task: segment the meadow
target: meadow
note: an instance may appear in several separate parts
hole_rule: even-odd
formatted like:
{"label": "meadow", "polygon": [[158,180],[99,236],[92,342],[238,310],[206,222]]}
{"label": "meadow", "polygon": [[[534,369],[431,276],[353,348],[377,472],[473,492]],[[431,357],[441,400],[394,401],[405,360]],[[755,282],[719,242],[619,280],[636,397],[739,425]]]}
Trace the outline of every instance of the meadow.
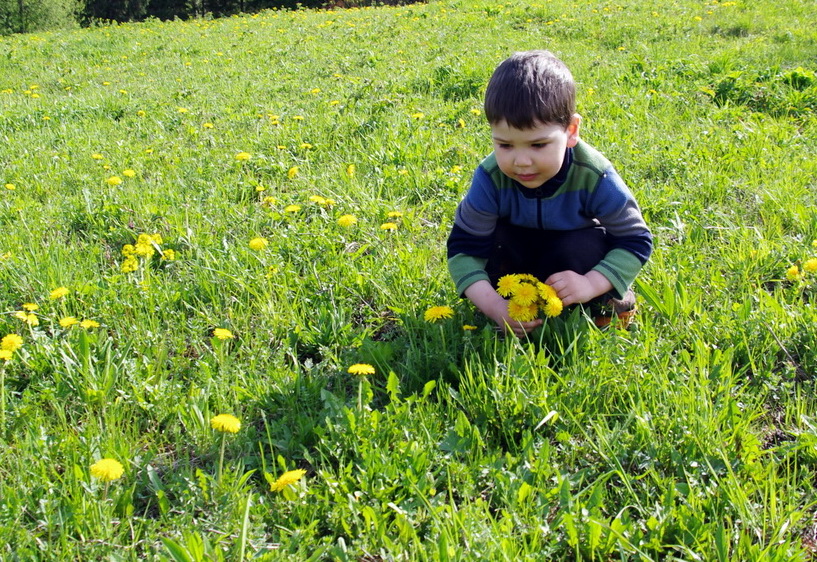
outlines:
{"label": "meadow", "polygon": [[[409,6],[327,11],[270,11],[232,18],[116,25],[0,38],[0,558],[11,560],[718,560],[808,560],[817,553],[817,409],[815,404],[817,293],[817,34],[812,3],[701,0],[600,2],[447,0]],[[584,139],[607,155],[633,190],[655,237],[655,253],[637,281],[639,315],[632,329],[596,329],[580,309],[563,313],[523,341],[502,337],[456,293],[446,270],[445,243],[457,203],[490,143],[480,98],[492,68],[513,51],[546,47],[564,59],[578,80]]]}

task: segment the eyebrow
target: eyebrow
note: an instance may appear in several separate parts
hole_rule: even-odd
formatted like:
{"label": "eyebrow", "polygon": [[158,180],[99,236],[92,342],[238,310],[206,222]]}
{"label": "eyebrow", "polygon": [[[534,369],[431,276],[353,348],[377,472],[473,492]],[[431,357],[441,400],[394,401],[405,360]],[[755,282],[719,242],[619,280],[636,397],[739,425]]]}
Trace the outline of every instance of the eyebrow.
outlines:
{"label": "eyebrow", "polygon": [[[546,136],[528,140],[524,142],[531,144],[535,144],[544,142],[552,140],[552,136]],[[497,142],[504,143],[510,143],[510,141],[494,135],[492,135],[493,140]]]}

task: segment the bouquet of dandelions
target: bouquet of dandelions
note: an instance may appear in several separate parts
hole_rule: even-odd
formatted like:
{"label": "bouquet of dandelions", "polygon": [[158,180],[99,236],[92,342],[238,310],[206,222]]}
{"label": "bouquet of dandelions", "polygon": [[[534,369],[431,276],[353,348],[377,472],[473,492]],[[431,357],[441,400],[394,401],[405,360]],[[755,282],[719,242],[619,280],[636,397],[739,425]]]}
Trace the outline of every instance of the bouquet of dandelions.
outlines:
{"label": "bouquet of dandelions", "polygon": [[547,317],[556,317],[563,311],[563,304],[552,287],[538,280],[535,276],[528,274],[510,274],[499,278],[497,285],[497,291],[500,295],[509,299],[509,314],[512,319],[522,322],[528,322],[534,320],[541,310]]}

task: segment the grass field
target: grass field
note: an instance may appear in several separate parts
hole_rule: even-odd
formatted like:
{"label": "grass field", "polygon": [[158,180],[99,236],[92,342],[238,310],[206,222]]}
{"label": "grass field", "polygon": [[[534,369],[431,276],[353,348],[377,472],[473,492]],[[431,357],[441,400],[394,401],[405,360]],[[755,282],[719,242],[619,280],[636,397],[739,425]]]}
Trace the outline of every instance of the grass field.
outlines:
{"label": "grass field", "polygon": [[[599,3],[450,0],[406,7],[337,11],[284,11],[218,20],[133,24],[0,38],[0,501],[0,558],[11,560],[291,560],[804,560],[817,553],[817,410],[814,397],[817,372],[817,195],[817,39],[812,1],[782,0],[773,7],[745,0]],[[637,281],[640,309],[636,329],[598,331],[578,310],[550,320],[527,341],[503,339],[455,293],[445,266],[445,242],[456,205],[468,187],[471,171],[491,148],[480,97],[492,69],[512,51],[547,47],[564,59],[578,79],[584,138],[607,155],[635,193],[656,239],[654,256]],[[453,316],[427,322],[425,312],[435,306],[451,306]]]}

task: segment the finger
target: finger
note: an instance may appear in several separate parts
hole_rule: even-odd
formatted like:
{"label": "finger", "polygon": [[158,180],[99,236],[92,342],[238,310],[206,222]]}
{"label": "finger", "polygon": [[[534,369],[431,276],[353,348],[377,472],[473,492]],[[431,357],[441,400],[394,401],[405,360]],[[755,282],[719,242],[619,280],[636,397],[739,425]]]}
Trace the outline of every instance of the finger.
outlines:
{"label": "finger", "polygon": [[557,293],[564,306],[568,306],[574,304],[579,301],[571,294],[566,294],[568,295],[562,296],[563,295]]}

